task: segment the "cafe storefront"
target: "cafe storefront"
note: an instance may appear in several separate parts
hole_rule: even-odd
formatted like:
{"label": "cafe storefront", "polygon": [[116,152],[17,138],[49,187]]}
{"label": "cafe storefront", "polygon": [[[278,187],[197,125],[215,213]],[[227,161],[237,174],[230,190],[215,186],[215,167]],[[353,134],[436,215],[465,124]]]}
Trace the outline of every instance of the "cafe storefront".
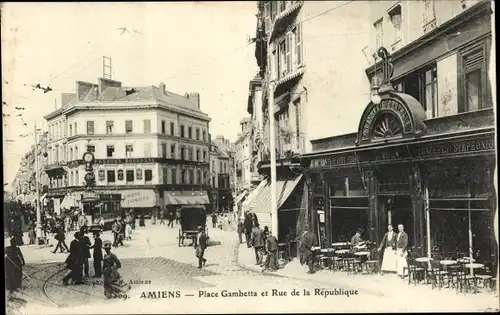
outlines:
{"label": "cafe storefront", "polygon": [[389,224],[403,224],[409,237],[409,246],[424,255],[436,252],[469,256],[485,261],[496,261],[498,255],[493,230],[493,219],[496,208],[496,198],[493,175],[495,168],[495,129],[493,109],[487,109],[427,120],[421,104],[411,96],[393,91],[387,91],[378,104],[370,103],[362,115],[357,133],[311,141],[314,152],[303,156],[303,161],[309,194],[309,219],[314,231],[319,233],[321,243],[326,244],[341,241],[349,241],[359,227],[363,229],[363,238],[379,244]]}

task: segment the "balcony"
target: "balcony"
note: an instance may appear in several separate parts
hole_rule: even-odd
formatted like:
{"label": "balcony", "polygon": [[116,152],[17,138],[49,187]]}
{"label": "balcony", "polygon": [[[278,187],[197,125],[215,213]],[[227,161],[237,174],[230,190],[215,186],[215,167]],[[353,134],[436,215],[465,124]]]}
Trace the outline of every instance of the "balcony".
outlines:
{"label": "balcony", "polygon": [[49,164],[44,167],[45,172],[48,173],[58,172],[65,173],[65,167],[67,166],[67,162],[65,161],[60,161],[53,163]]}
{"label": "balcony", "polygon": [[303,4],[303,1],[297,1],[287,6],[283,9],[285,10],[279,10],[280,8],[278,8],[279,12],[274,18],[272,22],[272,25],[270,37],[272,39],[279,33],[286,28],[286,26],[290,24],[296,16]]}

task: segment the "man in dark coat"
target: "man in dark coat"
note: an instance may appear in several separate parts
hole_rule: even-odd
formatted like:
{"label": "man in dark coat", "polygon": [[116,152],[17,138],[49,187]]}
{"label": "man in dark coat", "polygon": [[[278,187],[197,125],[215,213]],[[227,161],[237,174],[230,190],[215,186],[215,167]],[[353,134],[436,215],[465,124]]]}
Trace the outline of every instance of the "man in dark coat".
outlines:
{"label": "man in dark coat", "polygon": [[113,247],[118,247],[119,236],[120,232],[120,225],[117,218],[115,220],[112,226],[113,242]]}
{"label": "man in dark coat", "polygon": [[196,237],[194,247],[195,245],[195,252],[196,256],[198,259],[198,269],[200,269],[205,265],[207,260],[204,257],[205,250],[207,247],[207,243],[208,239],[203,227],[202,226],[198,226],[198,233]]}
{"label": "man in dark coat", "polygon": [[267,253],[269,257],[263,270],[268,269],[272,271],[275,271],[279,269],[278,260],[278,241],[276,237],[268,230],[266,234],[266,238],[265,247]]}
{"label": "man in dark coat", "polygon": [[91,257],[90,253],[90,249],[91,243],[89,238],[86,234],[86,229],[83,225],[80,229],[80,236],[81,238],[80,243],[82,255],[82,265],[85,277],[88,278],[89,276],[89,258]]}
{"label": "man in dark coat", "polygon": [[63,224],[59,223],[56,225],[56,233],[55,237],[58,242],[53,252],[55,254],[59,248],[61,254],[65,248],[66,251],[69,251],[67,244],[65,242],[65,236]]}
{"label": "man in dark coat", "polygon": [[312,248],[317,245],[317,238],[315,234],[311,231],[306,230],[300,237],[300,243],[299,248],[302,257],[301,262],[307,263],[309,268],[308,273],[313,274],[314,272],[314,261],[313,252]]}
{"label": "man in dark coat", "polygon": [[262,252],[264,248],[265,242],[265,237],[263,232],[260,228],[258,223],[257,223],[252,230],[251,239],[251,241],[253,245],[255,253],[256,261],[256,265],[260,265],[262,262]]}
{"label": "man in dark coat", "polygon": [[67,285],[69,279],[72,279],[74,284],[83,284],[81,275],[82,267],[82,254],[80,242],[81,237],[79,232],[74,233],[74,240],[70,244],[70,253],[67,258],[66,261],[67,268],[71,270],[71,272],[63,278],[63,285]]}
{"label": "man in dark coat", "polygon": [[102,249],[102,240],[100,239],[100,235],[97,231],[95,234],[94,232],[94,244],[89,247],[93,249],[93,263],[94,267],[95,275],[96,278],[100,278],[102,275],[102,262],[103,258]]}
{"label": "man in dark coat", "polygon": [[238,235],[239,243],[242,244],[242,234],[243,234],[245,229],[243,221],[240,219],[237,226],[237,231]]}
{"label": "man in dark coat", "polygon": [[245,216],[244,225],[244,230],[246,243],[248,248],[252,247],[251,240],[251,236],[253,225],[252,218],[248,212]]}

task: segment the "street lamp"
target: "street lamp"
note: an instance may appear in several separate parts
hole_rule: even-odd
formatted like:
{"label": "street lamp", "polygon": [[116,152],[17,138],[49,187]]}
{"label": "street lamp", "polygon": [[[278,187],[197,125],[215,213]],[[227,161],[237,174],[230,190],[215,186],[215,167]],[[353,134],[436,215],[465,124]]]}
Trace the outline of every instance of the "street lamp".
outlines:
{"label": "street lamp", "polygon": [[372,77],[371,88],[371,92],[370,94],[371,102],[376,105],[381,103],[381,97],[379,93],[380,85],[380,79],[376,75]]}

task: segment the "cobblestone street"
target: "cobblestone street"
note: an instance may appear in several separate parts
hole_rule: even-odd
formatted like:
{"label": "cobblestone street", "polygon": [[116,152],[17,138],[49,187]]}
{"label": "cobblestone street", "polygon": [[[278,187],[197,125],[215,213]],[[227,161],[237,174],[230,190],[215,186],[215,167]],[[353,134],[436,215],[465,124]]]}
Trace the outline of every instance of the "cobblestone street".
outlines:
{"label": "cobblestone street", "polygon": [[[27,262],[24,271],[23,290],[16,297],[26,301],[20,311],[25,314],[72,314],[116,312],[165,312],[172,313],[181,312],[188,299],[194,299],[190,312],[223,312],[232,313],[237,312],[311,311],[310,303],[314,303],[316,309],[332,312],[373,311],[386,309],[387,302],[394,305],[394,311],[415,310],[474,310],[491,311],[494,297],[475,297],[466,299],[453,293],[445,296],[450,303],[443,304],[443,293],[427,290],[417,290],[396,284],[393,279],[378,277],[346,277],[341,274],[318,273],[314,275],[307,275],[302,267],[294,261],[276,273],[262,273],[254,264],[253,250],[239,245],[235,231],[209,230],[211,245],[204,256],[209,260],[203,269],[198,270],[192,246],[178,247],[177,242],[177,227],[171,228],[161,225],[149,225],[135,231],[133,240],[122,247],[113,250],[122,262],[121,274],[125,280],[141,284],[133,284],[126,300],[104,300],[102,283],[91,277],[84,286],[62,286],[64,254],[51,254],[52,248],[23,247]],[[141,293],[178,290],[181,296],[176,299],[141,299]],[[223,290],[238,292],[255,291],[260,295],[251,298],[221,298]],[[325,297],[315,290],[322,289],[337,290],[337,294],[344,292],[353,292],[349,297],[342,295]],[[394,301],[394,295],[397,290],[407,292],[408,299]],[[269,303],[273,289],[287,292],[285,296],[277,296]],[[218,294],[217,298],[200,298],[199,293]],[[304,290],[309,290],[313,295],[304,298]],[[295,288],[302,296],[290,296]],[[105,233],[102,239],[110,239],[109,233]],[[268,298],[259,294],[268,290]],[[301,299],[307,299],[307,303],[300,303]],[[409,298],[416,295],[418,299]]]}

